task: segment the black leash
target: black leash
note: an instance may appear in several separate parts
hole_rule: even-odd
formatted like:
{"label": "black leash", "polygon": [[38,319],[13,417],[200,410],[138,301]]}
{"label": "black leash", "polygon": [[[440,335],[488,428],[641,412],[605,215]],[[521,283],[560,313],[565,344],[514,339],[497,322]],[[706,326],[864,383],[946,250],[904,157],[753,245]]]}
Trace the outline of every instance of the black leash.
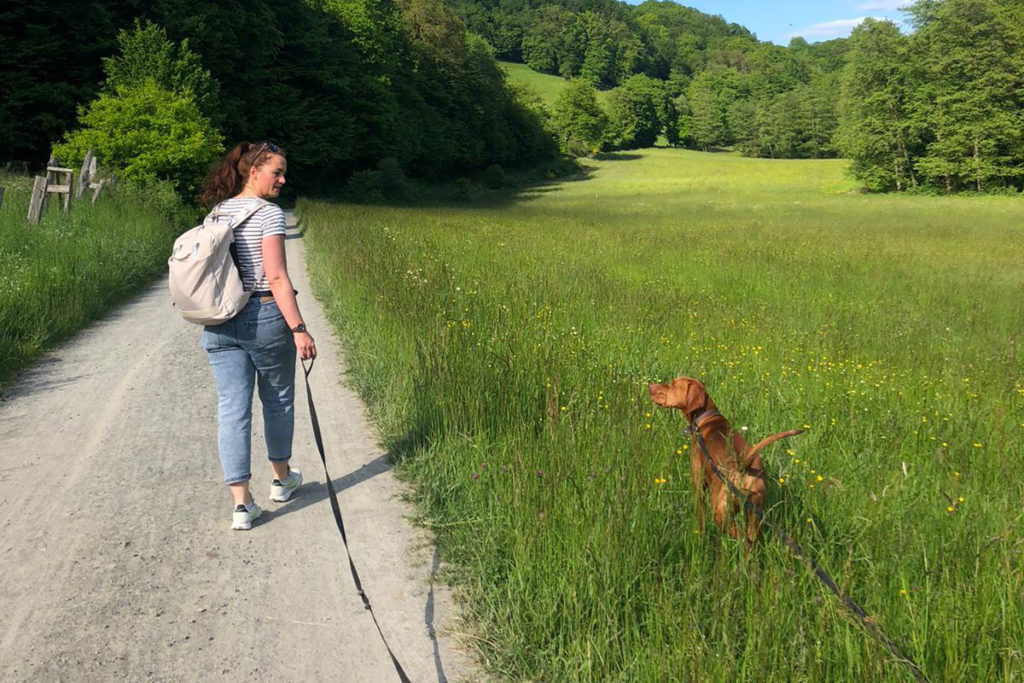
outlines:
{"label": "black leash", "polygon": [[744,507],[755,514],[759,521],[768,526],[787,546],[795,556],[808,561],[814,573],[847,608],[858,617],[859,623],[874,637],[900,662],[905,665],[920,683],[928,683],[928,679],[918,665],[904,654],[896,643],[891,639],[873,622],[862,608],[849,596],[844,594],[832,577],[790,536],[783,529],[777,528],[765,520],[761,507],[753,503],[725,477],[711,459],[704,438],[695,422],[690,424],[687,430],[694,435],[699,444],[701,453],[715,475],[729,490],[731,494],[744,501]]}
{"label": "black leash", "polygon": [[365,609],[369,611],[380,636],[402,683],[411,683],[387,641],[362,585],[350,552],[339,504],[332,480],[327,469],[326,458],[321,433],[310,387],[309,378],[315,359],[311,359],[308,368],[303,360],[302,364],[305,376],[306,391],[314,436],[324,469],[327,487],[335,520],[345,547],[353,580],[358,593],[363,602]]}

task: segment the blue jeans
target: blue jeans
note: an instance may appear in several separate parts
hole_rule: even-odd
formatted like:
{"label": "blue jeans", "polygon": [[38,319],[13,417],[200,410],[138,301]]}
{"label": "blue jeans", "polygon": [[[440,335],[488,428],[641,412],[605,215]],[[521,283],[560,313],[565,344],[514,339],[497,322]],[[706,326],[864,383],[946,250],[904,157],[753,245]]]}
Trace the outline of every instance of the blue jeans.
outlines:
{"label": "blue jeans", "polygon": [[258,386],[263,412],[268,457],[272,461],[288,461],[291,456],[294,427],[294,402],[296,351],[292,334],[278,307],[271,297],[254,297],[234,318],[219,325],[204,327],[201,337],[201,345],[207,353],[213,372],[218,395],[218,446],[225,482],[230,484],[248,481],[251,476],[251,430],[254,381]]}

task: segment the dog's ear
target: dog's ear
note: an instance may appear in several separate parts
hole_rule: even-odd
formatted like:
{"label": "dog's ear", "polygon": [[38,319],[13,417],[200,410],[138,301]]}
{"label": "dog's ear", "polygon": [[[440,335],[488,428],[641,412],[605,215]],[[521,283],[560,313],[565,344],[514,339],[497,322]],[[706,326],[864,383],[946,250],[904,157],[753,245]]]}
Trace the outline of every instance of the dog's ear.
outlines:
{"label": "dog's ear", "polygon": [[680,408],[685,414],[690,415],[704,407],[707,401],[707,394],[705,386],[699,380],[690,378],[678,378],[677,381],[682,380],[687,381],[684,403]]}

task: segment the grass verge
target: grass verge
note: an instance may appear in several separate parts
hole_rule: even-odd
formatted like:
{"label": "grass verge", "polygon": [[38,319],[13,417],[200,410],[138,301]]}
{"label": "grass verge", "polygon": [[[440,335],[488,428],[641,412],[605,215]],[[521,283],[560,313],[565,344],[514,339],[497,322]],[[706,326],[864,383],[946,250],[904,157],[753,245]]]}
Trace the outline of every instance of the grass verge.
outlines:
{"label": "grass verge", "polygon": [[171,189],[159,185],[144,189],[123,184],[114,191],[106,191],[94,205],[85,198],[73,202],[71,211],[63,214],[52,200],[38,226],[26,224],[31,179],[23,176],[0,175],[0,185],[7,187],[0,215],[0,383],[8,380],[52,346],[99,317],[115,305],[148,285],[166,269],[166,259],[173,237],[195,219],[195,213],[183,206]]}

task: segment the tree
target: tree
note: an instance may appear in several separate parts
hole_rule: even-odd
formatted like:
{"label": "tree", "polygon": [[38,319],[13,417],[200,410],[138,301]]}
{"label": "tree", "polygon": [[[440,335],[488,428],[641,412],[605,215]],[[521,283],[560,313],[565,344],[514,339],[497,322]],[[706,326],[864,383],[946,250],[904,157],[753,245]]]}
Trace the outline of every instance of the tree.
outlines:
{"label": "tree", "polygon": [[733,103],[739,99],[739,74],[733,68],[717,67],[702,71],[691,82],[686,93],[690,111],[690,131],[695,144],[706,151],[712,146],[727,145],[732,143],[734,138],[729,126],[728,113]]}
{"label": "tree", "polygon": [[0,160],[21,160],[41,165],[49,157],[51,146],[75,120],[78,105],[96,96],[103,74],[99,58],[114,51],[117,26],[115,14],[103,3],[86,0],[49,0],[45,2],[3,2],[0,6],[0,142]]}
{"label": "tree", "polygon": [[666,127],[666,137],[669,144],[690,147],[695,145],[692,130],[692,114],[690,106],[685,94],[681,94],[672,99],[673,110],[675,114],[674,121],[670,121],[670,125]]}
{"label": "tree", "polygon": [[917,161],[917,169],[924,178],[950,192],[963,187],[981,191],[991,186],[1021,185],[1024,156],[1021,151],[1024,95],[1024,44],[1017,29],[995,0],[948,0],[936,6],[928,4],[921,7],[918,16],[925,19],[915,37],[926,78],[919,91],[920,99],[927,111],[927,140],[925,152]]}
{"label": "tree", "polygon": [[629,78],[611,93],[609,104],[609,124],[604,137],[615,147],[625,149],[633,149],[653,146],[658,136],[666,126],[670,118],[674,119],[674,109],[663,82],[641,74],[637,74]]}
{"label": "tree", "polygon": [[556,101],[553,113],[553,123],[559,134],[559,144],[566,153],[581,155],[599,149],[608,123],[607,117],[598,102],[595,88],[584,79],[571,79]]}
{"label": "tree", "polygon": [[902,190],[917,184],[915,173],[915,155],[919,145],[921,121],[915,114],[909,95],[917,80],[910,55],[909,42],[891,22],[867,19],[852,32],[847,64],[842,75],[837,141],[842,154],[851,160],[851,173],[872,190]]}
{"label": "tree", "polygon": [[191,99],[206,116],[214,118],[219,115],[217,96],[219,86],[202,64],[198,55],[189,48],[189,42],[187,38],[178,43],[168,40],[165,29],[147,20],[143,22],[136,19],[134,31],[121,30],[118,35],[120,55],[102,59],[107,76],[103,91],[112,95],[120,88],[132,88],[140,86],[151,80],[158,86],[183,98]]}
{"label": "tree", "polygon": [[579,48],[572,45],[571,32],[576,19],[572,13],[558,5],[549,4],[540,8],[532,25],[526,32],[522,40],[522,55],[524,62],[536,71],[572,77],[578,73],[579,64],[582,60],[571,55]]}

